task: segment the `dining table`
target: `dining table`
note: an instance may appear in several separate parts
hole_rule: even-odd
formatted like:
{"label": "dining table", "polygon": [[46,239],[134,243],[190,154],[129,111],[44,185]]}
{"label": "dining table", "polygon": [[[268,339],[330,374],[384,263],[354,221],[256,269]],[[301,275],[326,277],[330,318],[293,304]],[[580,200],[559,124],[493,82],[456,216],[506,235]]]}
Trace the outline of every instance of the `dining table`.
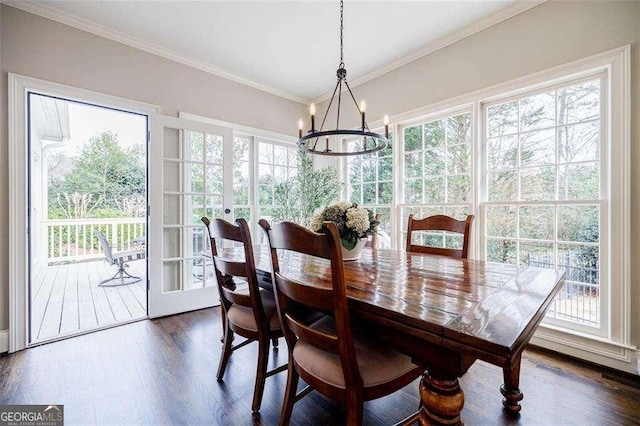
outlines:
{"label": "dining table", "polygon": [[[500,389],[507,414],[520,413],[523,394],[519,387],[521,355],[565,281],[565,272],[560,270],[448,257],[395,250],[368,248],[363,250],[359,260],[343,263],[350,311],[353,321],[375,332],[376,336],[412,358],[413,362],[425,370],[419,385],[421,403],[419,417],[421,424],[460,424],[465,395],[458,381],[478,359],[502,368],[504,382]],[[279,264],[282,275],[313,285],[331,287],[331,269],[327,260],[293,252],[279,252]],[[264,287],[271,286],[271,257],[267,246],[257,246],[254,251],[257,272]],[[224,249],[223,256],[244,257],[241,247]]]}

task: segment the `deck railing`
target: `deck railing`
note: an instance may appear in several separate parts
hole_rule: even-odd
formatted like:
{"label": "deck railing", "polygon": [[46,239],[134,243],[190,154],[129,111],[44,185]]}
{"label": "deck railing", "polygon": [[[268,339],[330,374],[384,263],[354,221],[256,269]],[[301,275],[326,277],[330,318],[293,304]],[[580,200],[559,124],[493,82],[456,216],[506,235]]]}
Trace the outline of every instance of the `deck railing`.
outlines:
{"label": "deck railing", "polygon": [[600,326],[600,290],[599,269],[597,263],[591,258],[584,259],[584,254],[569,250],[555,262],[553,254],[549,253],[543,254],[527,254],[526,265],[547,268],[556,268],[566,270],[566,285],[560,290],[548,312],[547,316],[592,326]]}
{"label": "deck railing", "polygon": [[47,248],[46,252],[48,264],[67,261],[78,261],[103,258],[104,254],[98,240],[96,231],[100,230],[111,244],[115,251],[128,250],[140,245],[144,240],[146,233],[146,218],[128,218],[100,219],[81,219],[47,220],[42,221]]}

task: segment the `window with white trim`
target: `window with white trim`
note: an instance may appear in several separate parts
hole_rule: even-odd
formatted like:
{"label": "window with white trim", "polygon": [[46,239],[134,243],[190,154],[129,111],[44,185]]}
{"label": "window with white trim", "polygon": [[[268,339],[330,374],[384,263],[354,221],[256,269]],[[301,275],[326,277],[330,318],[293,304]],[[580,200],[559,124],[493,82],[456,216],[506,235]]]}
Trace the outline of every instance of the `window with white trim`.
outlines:
{"label": "window with white trim", "polygon": [[[379,216],[380,226],[379,224],[377,243],[379,247],[386,248],[391,247],[392,220],[391,222],[394,198],[393,173],[393,134],[389,134],[389,142],[385,149],[372,153],[347,157],[347,174],[346,183],[347,199],[359,205],[370,209]],[[344,141],[349,151],[356,151],[362,149],[362,139]]]}
{"label": "window with white trim", "polygon": [[296,147],[283,145],[276,142],[263,139],[258,139],[257,186],[257,204],[259,217],[270,219],[277,215],[276,210],[283,208],[278,200],[278,191],[282,191],[282,185],[296,174],[298,169],[298,150]]}
{"label": "window with white trim", "polygon": [[232,170],[233,178],[233,215],[234,219],[243,218],[250,224],[254,222],[254,216],[252,206],[252,189],[254,186],[252,180],[251,168],[253,157],[252,153],[253,143],[253,139],[251,136],[234,134],[233,157],[233,163]]}
{"label": "window with white trim", "polygon": [[[400,246],[404,247],[408,216],[413,213],[416,218],[422,218],[438,214],[444,214],[463,221],[472,211],[472,154],[471,111],[453,114],[419,123],[401,127],[403,136],[401,164],[403,173],[402,177],[403,201],[401,205],[402,231],[400,235]],[[434,246],[453,248],[462,248],[462,238],[458,235],[441,232],[421,232],[412,233],[413,243]]]}
{"label": "window with white trim", "polygon": [[[403,248],[407,217],[411,212],[420,217],[441,213],[462,218],[468,214],[477,214],[472,229],[472,252],[474,257],[490,261],[566,270],[567,282],[547,312],[545,336],[552,342],[571,340],[574,348],[595,348],[596,343],[586,343],[588,334],[609,345],[611,353],[630,348],[629,212],[629,119],[629,47],[625,46],[486,90],[464,96],[459,104],[444,102],[437,108],[430,106],[412,116],[405,114],[390,124],[397,134],[393,165],[393,204],[376,205],[377,198],[369,197],[369,207],[390,207],[395,226],[391,229],[392,247]],[[350,167],[358,161],[349,157],[345,162],[345,178],[350,186],[349,199],[365,201],[365,187],[364,168]],[[445,245],[458,242],[443,235],[426,235],[421,241]],[[368,169],[379,170],[380,166],[367,163]]]}
{"label": "window with white trim", "polygon": [[284,184],[298,173],[298,149],[294,146],[280,141],[236,133],[234,137],[233,156],[233,195],[234,219],[242,217],[248,222],[253,232],[255,242],[259,244],[262,240],[262,235],[257,226],[257,222],[261,217],[271,221],[277,211],[283,208],[280,201],[283,197],[277,193],[284,190]]}
{"label": "window with white trim", "polygon": [[[257,225],[258,219],[263,218],[272,221],[275,211],[282,208],[281,198],[276,196],[279,191],[283,191],[283,185],[298,172],[298,151],[296,147],[281,141],[234,132],[234,138],[232,151],[233,219],[243,218],[247,221],[252,232],[254,243],[259,244],[263,242],[263,234]],[[191,196],[194,205],[191,209],[194,223],[194,232],[201,236],[200,216],[223,217],[222,194],[223,181],[222,138],[197,132],[189,132],[188,137],[190,153],[193,158],[188,165],[191,191],[200,191]],[[194,245],[194,253],[198,253],[203,249],[200,238],[200,245]]]}
{"label": "window with white trim", "polygon": [[486,152],[487,200],[484,211],[486,234],[483,244],[487,260],[514,264],[566,269],[567,283],[555,300],[546,317],[594,327],[600,326],[601,310],[600,293],[601,214],[603,201],[600,196],[603,140],[601,136],[603,131],[601,109],[603,105],[602,87],[605,77],[600,75],[525,94],[505,101],[492,102],[483,107]]}

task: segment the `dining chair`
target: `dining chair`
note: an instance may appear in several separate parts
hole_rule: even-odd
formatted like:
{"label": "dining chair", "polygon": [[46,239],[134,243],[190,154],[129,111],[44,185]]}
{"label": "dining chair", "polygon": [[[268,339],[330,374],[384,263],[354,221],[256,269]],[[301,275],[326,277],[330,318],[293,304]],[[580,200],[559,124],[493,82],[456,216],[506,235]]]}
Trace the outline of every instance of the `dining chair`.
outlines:
{"label": "dining chair", "polygon": [[[406,252],[413,252],[441,255],[458,258],[467,258],[470,239],[470,232],[474,216],[469,214],[465,220],[460,220],[444,215],[437,215],[431,216],[421,219],[414,219],[414,215],[410,214],[408,218],[406,246]],[[413,244],[412,239],[412,233],[417,231],[444,231],[456,233],[463,235],[463,243],[460,249],[437,247]]]}
{"label": "dining chair", "polygon": [[[373,248],[377,248],[377,236],[378,238],[377,231],[376,231],[367,242],[366,241],[365,247]],[[376,213],[374,217],[375,220],[379,222],[380,217],[380,213]]]}
{"label": "dining chair", "polygon": [[[334,222],[325,222],[320,233],[316,233],[292,222],[284,222],[271,226],[263,218],[259,224],[266,232],[271,255],[272,272],[278,311],[288,349],[289,358],[288,377],[280,421],[281,426],[289,424],[295,402],[313,389],[346,405],[347,425],[362,424],[363,402],[393,393],[418,378],[423,370],[412,363],[410,358],[379,340],[374,333],[352,327],[347,299],[345,277],[340,238]],[[291,251],[327,259],[331,266],[331,275],[328,284],[325,276],[304,275],[304,264],[300,265],[302,270],[293,277],[287,277],[280,272],[279,263],[288,261],[277,251]],[[297,304],[328,313],[322,318],[310,324],[305,324],[291,307]],[[300,376],[309,386],[300,392],[296,393]],[[418,419],[415,414],[409,421]]]}
{"label": "dining chair", "polygon": [[[222,313],[223,331],[223,347],[217,373],[217,380],[222,381],[228,361],[234,351],[254,341],[258,341],[258,356],[256,376],[252,406],[252,411],[256,413],[260,409],[266,378],[287,369],[287,364],[267,372],[270,341],[274,341],[274,350],[277,346],[277,339],[283,335],[276,309],[275,300],[273,292],[260,288],[258,284],[251,236],[247,222],[241,218],[236,220],[236,225],[221,219],[215,219],[211,222],[205,216],[201,218],[209,233],[212,258],[217,280]],[[244,250],[245,261],[225,259],[223,254],[218,250],[216,239],[242,243]],[[233,347],[234,333],[247,339]],[[247,286],[236,286],[238,279],[245,282]]]}

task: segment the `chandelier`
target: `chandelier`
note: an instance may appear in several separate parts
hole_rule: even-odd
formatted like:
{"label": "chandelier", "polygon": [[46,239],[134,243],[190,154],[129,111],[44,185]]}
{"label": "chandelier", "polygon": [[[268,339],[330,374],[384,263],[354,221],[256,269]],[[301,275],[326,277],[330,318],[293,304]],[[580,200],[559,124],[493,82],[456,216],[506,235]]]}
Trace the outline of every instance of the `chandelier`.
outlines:
{"label": "chandelier", "polygon": [[[337,82],[319,129],[315,127],[316,106],[312,102],[309,109],[311,124],[311,128],[303,137],[303,130],[304,124],[301,118],[298,123],[299,137],[298,146],[301,151],[319,155],[340,156],[361,155],[382,150],[388,145],[388,116],[384,115],[384,135],[370,131],[365,119],[366,102],[363,100],[358,104],[347,81],[347,73],[343,59],[343,0],[340,0],[340,61],[337,72]],[[356,129],[340,129],[340,114],[341,110],[343,85],[346,87],[345,96],[353,102],[361,118],[361,126]],[[329,147],[329,140],[331,136],[362,138],[362,146],[352,151],[338,149],[333,151]],[[333,105],[336,105],[336,128],[331,130],[325,130],[324,126]]]}

